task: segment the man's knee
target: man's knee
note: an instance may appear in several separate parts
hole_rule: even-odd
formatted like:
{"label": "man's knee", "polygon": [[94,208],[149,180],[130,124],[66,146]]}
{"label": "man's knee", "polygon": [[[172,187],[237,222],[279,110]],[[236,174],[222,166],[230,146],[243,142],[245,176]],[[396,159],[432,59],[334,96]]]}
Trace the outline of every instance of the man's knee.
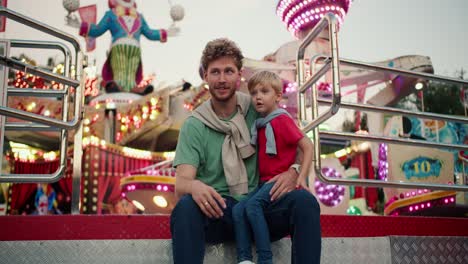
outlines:
{"label": "man's knee", "polygon": [[314,213],[320,214],[320,207],[317,200],[309,191],[305,190],[301,189],[303,190],[298,190],[294,191],[289,194],[293,200],[296,208]]}
{"label": "man's knee", "polygon": [[173,223],[174,222],[176,218],[180,221],[179,219],[182,219],[194,217],[198,214],[200,214],[200,210],[198,206],[193,199],[192,196],[187,194],[187,195],[182,196],[176,205],[171,214],[171,223]]}

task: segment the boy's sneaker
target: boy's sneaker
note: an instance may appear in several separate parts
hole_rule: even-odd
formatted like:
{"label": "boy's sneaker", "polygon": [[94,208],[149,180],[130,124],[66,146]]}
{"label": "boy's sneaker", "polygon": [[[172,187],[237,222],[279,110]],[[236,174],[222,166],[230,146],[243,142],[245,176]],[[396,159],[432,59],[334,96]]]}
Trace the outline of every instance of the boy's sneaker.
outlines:
{"label": "boy's sneaker", "polygon": [[239,264],[256,264],[254,262],[247,260],[243,261],[238,263]]}

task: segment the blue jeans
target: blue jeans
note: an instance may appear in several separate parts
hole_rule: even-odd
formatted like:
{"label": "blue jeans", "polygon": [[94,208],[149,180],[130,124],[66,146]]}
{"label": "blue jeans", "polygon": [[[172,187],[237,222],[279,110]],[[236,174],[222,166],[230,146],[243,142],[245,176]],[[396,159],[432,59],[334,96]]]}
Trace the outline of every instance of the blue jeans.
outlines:
{"label": "blue jeans", "polygon": [[237,262],[248,260],[252,261],[251,244],[252,239],[251,232],[253,233],[257,250],[258,264],[272,264],[272,260],[273,256],[271,251],[269,230],[265,218],[263,211],[271,204],[269,193],[275,182],[265,183],[252,192],[246,199],[236,204],[233,209],[234,226],[237,249]]}
{"label": "blue jeans", "polygon": [[[306,190],[294,190],[271,203],[264,211],[265,218],[268,228],[271,241],[276,241],[290,234],[292,239],[291,264],[309,264],[320,263],[321,247],[320,210],[318,203],[314,196]],[[173,210],[171,217],[171,226],[173,259],[175,264],[203,264],[205,249],[205,243],[218,243],[230,241],[234,241],[234,226],[232,214],[232,209],[237,202],[234,198],[225,197],[227,206],[221,219],[211,219],[205,216],[190,195],[184,195]]]}

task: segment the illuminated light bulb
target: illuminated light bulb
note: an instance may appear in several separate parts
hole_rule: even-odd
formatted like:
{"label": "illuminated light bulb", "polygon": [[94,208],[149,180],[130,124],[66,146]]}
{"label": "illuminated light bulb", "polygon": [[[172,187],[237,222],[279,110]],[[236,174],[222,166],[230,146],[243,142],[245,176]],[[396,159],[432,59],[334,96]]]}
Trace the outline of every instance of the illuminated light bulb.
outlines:
{"label": "illuminated light bulb", "polygon": [[145,207],[139,202],[135,200],[132,200],[132,204],[138,209],[142,211],[145,211]]}
{"label": "illuminated light bulb", "polygon": [[153,201],[158,207],[165,208],[168,206],[168,203],[166,199],[162,196],[161,196],[158,195],[153,197]]}
{"label": "illuminated light bulb", "polygon": [[424,88],[424,87],[423,83],[419,82],[415,84],[415,88],[416,90],[420,90]]}

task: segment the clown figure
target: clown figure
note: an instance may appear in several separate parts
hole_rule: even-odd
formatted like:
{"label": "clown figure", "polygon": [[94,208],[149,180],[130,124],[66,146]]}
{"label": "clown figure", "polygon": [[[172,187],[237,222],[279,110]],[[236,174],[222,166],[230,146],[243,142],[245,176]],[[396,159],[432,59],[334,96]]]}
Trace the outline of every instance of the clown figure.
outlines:
{"label": "clown figure", "polygon": [[36,210],[32,213],[35,214],[40,215],[57,214],[61,214],[61,213],[57,208],[56,194],[52,187],[50,185],[44,184],[38,184],[38,187],[35,198],[35,204]]}
{"label": "clown figure", "polygon": [[[138,93],[135,89],[142,78],[142,70],[140,40],[141,34],[150,40],[166,42],[168,36],[175,36],[178,32],[178,28],[171,26],[168,30],[160,29],[151,29],[148,25],[142,14],[137,12],[136,7],[135,0],[109,0],[109,9],[97,25],[84,22],[81,23],[79,35],[87,37],[99,37],[108,30],[111,32],[112,38],[111,50],[105,63],[102,70],[102,77],[106,87],[106,92],[115,92],[119,91],[130,92],[130,91]],[[149,86],[144,93],[148,93],[152,91]]]}

